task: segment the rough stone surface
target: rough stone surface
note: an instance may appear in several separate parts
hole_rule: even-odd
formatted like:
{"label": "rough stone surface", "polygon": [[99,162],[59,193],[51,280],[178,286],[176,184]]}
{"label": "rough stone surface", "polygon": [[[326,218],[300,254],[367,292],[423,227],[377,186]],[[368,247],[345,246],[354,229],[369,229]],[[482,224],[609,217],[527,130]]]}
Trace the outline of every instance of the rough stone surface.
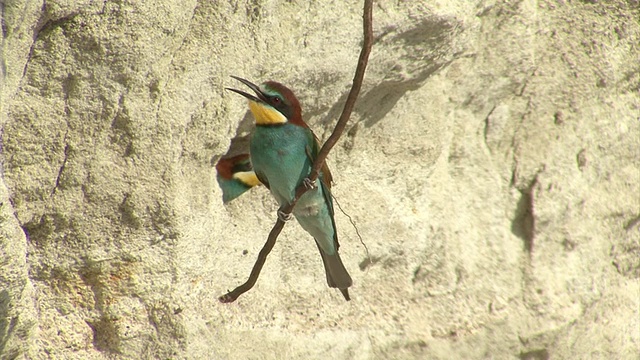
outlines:
{"label": "rough stone surface", "polygon": [[245,101],[223,88],[238,85],[228,75],[238,75],[258,82],[273,78],[293,88],[303,105],[304,117],[321,138],[327,138],[346,98],[361,43],[361,2],[195,1],[120,2],[15,0],[2,3],[2,44],[0,222],[0,359],[151,359],[311,359],[637,359],[640,347],[640,18],[638,1],[377,1],[374,9],[375,41],[362,94],[348,130],[330,156],[336,198],[355,223],[370,252],[368,257],[346,215],[336,214],[343,258],[355,280],[350,303],[326,286],[321,262],[311,238],[296,224],[287,224],[254,289],[232,304],[219,304],[217,297],[245,280],[275,218],[275,201],[260,187],[223,207],[213,165],[249,122]]}

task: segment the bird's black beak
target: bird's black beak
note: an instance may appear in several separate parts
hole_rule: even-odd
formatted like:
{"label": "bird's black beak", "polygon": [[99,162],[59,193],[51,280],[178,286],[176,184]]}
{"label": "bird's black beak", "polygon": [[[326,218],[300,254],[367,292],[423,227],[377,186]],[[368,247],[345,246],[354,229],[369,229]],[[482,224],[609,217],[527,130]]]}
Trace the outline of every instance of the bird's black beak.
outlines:
{"label": "bird's black beak", "polygon": [[241,82],[246,85],[256,93],[257,97],[248,93],[244,91],[231,88],[225,88],[228,90],[232,91],[241,95],[252,101],[262,103],[266,102],[266,98],[258,86],[245,79],[235,76],[231,75],[231,77]]}

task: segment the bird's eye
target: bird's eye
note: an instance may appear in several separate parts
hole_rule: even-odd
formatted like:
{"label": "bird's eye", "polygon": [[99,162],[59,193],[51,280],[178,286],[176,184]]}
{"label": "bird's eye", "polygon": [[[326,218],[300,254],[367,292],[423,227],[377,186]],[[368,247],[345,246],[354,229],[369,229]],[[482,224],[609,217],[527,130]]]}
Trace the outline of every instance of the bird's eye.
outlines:
{"label": "bird's eye", "polygon": [[278,96],[274,96],[272,102],[276,105],[280,104],[282,101],[282,99]]}

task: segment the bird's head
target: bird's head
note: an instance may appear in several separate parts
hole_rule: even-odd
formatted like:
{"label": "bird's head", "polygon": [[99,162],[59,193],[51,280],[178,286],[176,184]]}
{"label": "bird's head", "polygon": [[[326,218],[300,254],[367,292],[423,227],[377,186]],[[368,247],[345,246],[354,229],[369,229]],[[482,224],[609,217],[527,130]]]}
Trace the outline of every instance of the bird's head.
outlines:
{"label": "bird's head", "polygon": [[300,104],[292,91],[280,83],[272,81],[267,81],[258,86],[249,81],[235,76],[230,76],[246,85],[255,92],[255,96],[244,91],[231,88],[226,89],[237,93],[245,97],[249,100],[249,106],[251,111],[255,118],[257,125],[280,125],[289,122],[301,126],[308,127],[302,120]]}

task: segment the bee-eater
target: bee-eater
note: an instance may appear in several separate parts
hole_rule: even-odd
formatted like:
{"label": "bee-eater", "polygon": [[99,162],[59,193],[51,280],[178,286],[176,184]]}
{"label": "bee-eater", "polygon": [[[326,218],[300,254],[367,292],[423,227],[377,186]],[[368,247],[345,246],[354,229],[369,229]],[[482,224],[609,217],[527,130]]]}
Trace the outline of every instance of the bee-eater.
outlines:
{"label": "bee-eater", "polygon": [[248,154],[241,154],[234,156],[221,158],[216,165],[217,175],[217,180],[223,192],[223,202],[225,204],[239,196],[254,186],[261,184],[252,169]]}
{"label": "bee-eater", "polygon": [[[256,121],[256,128],[250,140],[250,159],[257,178],[269,189],[280,206],[288,205],[294,200],[296,188],[309,176],[311,168],[319,150],[318,140],[303,120],[299,102],[291,90],[278,82],[268,81],[258,86],[244,79],[232,76],[246,85],[255,92],[256,96],[240,90],[228,88],[248,99],[250,109]],[[348,289],[352,284],[352,279],[343,264],[338,252],[339,245],[334,217],[333,203],[330,191],[332,178],[326,163],[320,171],[318,179],[298,201],[293,210],[293,214],[303,229],[313,236],[322,258],[326,273],[327,282],[330,287],[339,288],[346,300],[350,300]]]}

